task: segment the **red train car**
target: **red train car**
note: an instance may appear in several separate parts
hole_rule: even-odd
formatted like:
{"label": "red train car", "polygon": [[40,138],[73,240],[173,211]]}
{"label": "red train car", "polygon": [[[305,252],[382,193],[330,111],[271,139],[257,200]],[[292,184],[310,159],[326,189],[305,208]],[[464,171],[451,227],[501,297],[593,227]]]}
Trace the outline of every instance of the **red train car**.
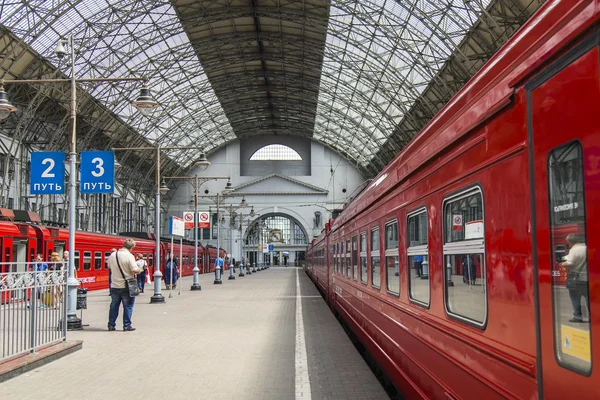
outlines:
{"label": "red train car", "polygon": [[[0,261],[0,273],[11,272],[17,272],[26,266],[20,262],[34,262],[37,253],[43,254],[46,260],[50,260],[50,254],[56,250],[62,257],[63,250],[69,250],[68,245],[69,232],[66,228],[48,227],[24,223],[0,222],[0,244],[1,248]],[[75,264],[76,276],[83,286],[91,290],[108,289],[108,272],[107,259],[112,248],[120,248],[128,236],[108,235],[96,233],[77,231],[76,236],[76,247],[73,255]],[[194,246],[187,243],[181,246],[176,242],[173,247],[173,253],[179,260],[181,251],[181,257],[179,264],[181,276],[192,276],[194,266]],[[154,271],[155,241],[150,235],[146,238],[140,237],[134,237],[137,244],[134,250],[135,255],[142,254],[147,260],[151,273]],[[214,272],[215,259],[217,252],[215,248],[206,248],[199,244],[198,249],[198,262],[201,273]],[[163,269],[171,250],[170,241],[161,241],[161,266]],[[226,259],[226,252],[221,249],[220,254],[221,258]],[[227,262],[223,269],[228,270]]]}
{"label": "red train car", "polygon": [[[600,225],[600,127],[594,117],[600,106],[599,0],[549,0],[382,172],[307,249],[307,271],[333,307],[407,399],[597,399],[600,392],[600,373],[594,366],[600,359],[600,232],[592,227]],[[570,252],[579,254],[577,279],[570,281],[561,275],[563,257]],[[566,248],[568,233],[573,240],[571,249]]]}

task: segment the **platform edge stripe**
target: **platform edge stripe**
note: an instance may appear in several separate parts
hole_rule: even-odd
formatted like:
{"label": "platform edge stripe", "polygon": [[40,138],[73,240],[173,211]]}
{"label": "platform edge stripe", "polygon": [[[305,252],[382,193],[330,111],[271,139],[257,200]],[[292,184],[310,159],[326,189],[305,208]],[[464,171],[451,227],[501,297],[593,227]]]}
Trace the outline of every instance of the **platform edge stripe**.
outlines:
{"label": "platform edge stripe", "polygon": [[295,354],[295,399],[311,400],[311,389],[309,373],[308,369],[307,356],[304,327],[302,312],[302,298],[300,288],[298,269],[296,269],[296,331]]}

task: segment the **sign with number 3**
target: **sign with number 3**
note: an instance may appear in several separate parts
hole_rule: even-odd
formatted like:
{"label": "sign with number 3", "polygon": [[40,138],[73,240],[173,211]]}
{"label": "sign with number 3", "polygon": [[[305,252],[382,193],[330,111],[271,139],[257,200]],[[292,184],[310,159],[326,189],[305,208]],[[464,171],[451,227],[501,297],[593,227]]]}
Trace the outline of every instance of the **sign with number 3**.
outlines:
{"label": "sign with number 3", "polygon": [[81,153],[81,166],[80,193],[114,193],[114,152],[110,151],[88,151]]}

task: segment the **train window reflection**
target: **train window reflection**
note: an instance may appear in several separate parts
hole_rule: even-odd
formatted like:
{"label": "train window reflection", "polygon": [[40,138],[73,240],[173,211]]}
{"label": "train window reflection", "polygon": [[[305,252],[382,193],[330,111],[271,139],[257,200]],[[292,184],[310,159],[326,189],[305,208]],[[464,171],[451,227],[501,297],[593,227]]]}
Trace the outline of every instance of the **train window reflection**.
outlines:
{"label": "train window reflection", "polygon": [[351,253],[350,240],[347,240],[346,243],[346,277],[350,278],[351,259]]}
{"label": "train window reflection", "polygon": [[381,284],[380,267],[380,241],[379,228],[375,228],[371,230],[371,247],[370,245],[371,255],[370,257],[371,261],[371,283],[373,287],[379,289]]}
{"label": "train window reflection", "polygon": [[74,259],[75,269],[78,270],[80,269],[80,251],[78,250],[77,249],[74,253]]}
{"label": "train window reflection", "polygon": [[426,209],[420,209],[408,215],[407,220],[407,233],[408,249],[407,247],[408,263],[409,293],[410,299],[423,305],[428,306],[430,301],[429,269],[428,244],[428,222]]}
{"label": "train window reflection", "polygon": [[398,225],[396,221],[386,224],[385,233],[385,251],[386,273],[386,287],[389,292],[398,295],[399,293],[399,263],[398,240]]}
{"label": "train window reflection", "polygon": [[360,234],[360,279],[362,283],[367,284],[367,279],[368,279],[367,275],[368,271],[367,260],[367,235],[365,231]]}
{"label": "train window reflection", "polygon": [[95,252],[94,255],[94,270],[101,270],[102,268],[102,253],[100,252]]}
{"label": "train window reflection", "polygon": [[549,153],[548,164],[548,174],[550,217],[550,235],[555,258],[552,268],[552,281],[555,352],[560,365],[586,375],[591,372],[590,308],[588,274],[588,261],[586,239],[586,216],[584,198],[584,177],[582,148],[580,142],[573,142],[557,148]]}
{"label": "train window reflection", "polygon": [[340,245],[340,274],[344,276],[345,264],[344,243],[343,241],[342,241]]}
{"label": "train window reflection", "polygon": [[358,258],[357,237],[353,235],[352,242],[352,253],[351,257],[352,263],[352,269],[353,279],[356,280],[358,279]]}
{"label": "train window reflection", "polygon": [[478,188],[474,188],[446,199],[444,203],[445,238],[444,249],[444,270],[446,291],[445,301],[446,309],[449,314],[462,320],[483,327],[487,318],[487,286],[485,260],[484,212],[482,191]]}
{"label": "train window reflection", "polygon": [[111,253],[109,252],[105,252],[104,255],[104,267],[107,271],[109,268],[108,261]]}
{"label": "train window reflection", "polygon": [[92,253],[89,251],[84,251],[83,262],[83,269],[86,270],[90,270],[91,268],[91,263]]}

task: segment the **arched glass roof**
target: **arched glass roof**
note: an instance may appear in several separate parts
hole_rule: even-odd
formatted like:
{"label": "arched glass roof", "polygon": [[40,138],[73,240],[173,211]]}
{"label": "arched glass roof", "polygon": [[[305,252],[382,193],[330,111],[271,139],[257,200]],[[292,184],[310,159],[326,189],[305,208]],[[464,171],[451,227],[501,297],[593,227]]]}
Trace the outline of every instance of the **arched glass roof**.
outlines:
{"label": "arched glass roof", "polygon": [[[342,153],[367,175],[375,175],[496,50],[543,3],[538,0],[310,0],[172,0],[35,0],[4,2],[0,6],[0,55],[0,78],[13,79],[71,73],[68,66],[52,53],[59,38],[74,34],[78,50],[75,71],[77,77],[115,77],[148,76],[151,90],[162,106],[147,116],[140,115],[130,104],[136,94],[135,84],[123,83],[81,86],[101,109],[79,106],[91,125],[109,112],[113,118],[96,124],[107,137],[106,146],[116,143],[139,144],[131,135],[138,135],[141,141],[164,146],[202,146],[208,153],[237,138],[266,134],[287,134],[311,138]],[[176,168],[187,168],[196,160],[197,150],[168,150],[167,154]],[[18,119],[41,109],[31,106],[31,97],[23,96]],[[85,143],[101,143],[96,136]]]}

